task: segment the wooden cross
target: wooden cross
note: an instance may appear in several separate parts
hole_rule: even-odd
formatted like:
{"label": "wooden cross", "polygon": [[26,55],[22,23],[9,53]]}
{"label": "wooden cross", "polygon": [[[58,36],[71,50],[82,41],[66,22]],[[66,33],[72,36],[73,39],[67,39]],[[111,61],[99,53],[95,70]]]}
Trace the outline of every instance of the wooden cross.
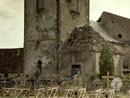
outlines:
{"label": "wooden cross", "polygon": [[50,86],[53,87],[53,77],[51,72],[50,75]]}
{"label": "wooden cross", "polygon": [[75,77],[74,75],[74,77],[76,80],[77,92],[77,98],[79,97],[79,95],[80,83],[81,82],[80,79],[80,71],[78,69],[78,72]]}
{"label": "wooden cross", "polygon": [[53,87],[53,77],[58,77],[60,75],[52,75],[52,72],[50,72],[50,75],[46,75],[44,76],[49,76],[50,78],[50,86]]}
{"label": "wooden cross", "polygon": [[109,71],[107,71],[107,76],[102,76],[102,78],[107,79],[107,89],[109,89],[109,80],[114,78],[114,76],[110,76],[109,73]]}
{"label": "wooden cross", "polygon": [[78,71],[77,81],[78,85],[78,93],[77,98],[79,98],[79,94],[80,84],[80,71]]}
{"label": "wooden cross", "polygon": [[78,74],[77,79],[78,86],[80,89],[80,81],[81,83],[80,78],[80,71],[78,71],[78,72],[77,76]]}
{"label": "wooden cross", "polygon": [[23,77],[21,73],[20,76],[20,88],[23,88]]}
{"label": "wooden cross", "polygon": [[[74,76],[74,79],[76,79],[76,81],[77,83],[76,83],[76,87],[70,88],[70,89],[65,90],[65,98],[70,98],[70,96],[74,98],[81,98],[85,96],[86,88],[81,88],[81,85],[80,85],[81,84],[81,75],[80,75],[80,71],[78,71],[78,73],[76,74],[76,76]],[[69,87],[68,85],[67,87]],[[69,85],[69,84],[68,84]],[[76,94],[77,93],[77,94]]]}
{"label": "wooden cross", "polygon": [[108,97],[109,98],[109,80],[114,78],[114,76],[110,76],[109,73],[109,71],[107,71],[107,76],[102,76],[102,78],[107,79],[107,85]]}
{"label": "wooden cross", "polygon": [[[23,82],[24,82],[22,74],[19,74],[19,75],[15,82],[16,82],[16,86],[15,84],[16,88],[20,87],[18,88],[23,88]],[[19,83],[19,84],[18,85],[18,83]]]}

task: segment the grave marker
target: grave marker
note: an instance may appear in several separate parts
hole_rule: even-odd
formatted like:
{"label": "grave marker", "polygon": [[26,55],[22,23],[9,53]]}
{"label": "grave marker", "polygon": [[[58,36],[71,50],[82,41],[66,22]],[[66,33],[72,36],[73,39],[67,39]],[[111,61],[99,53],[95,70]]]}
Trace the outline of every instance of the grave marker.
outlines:
{"label": "grave marker", "polygon": [[110,98],[109,95],[109,80],[114,78],[114,76],[110,76],[109,73],[109,71],[107,71],[107,76],[102,76],[103,79],[107,79],[107,89],[108,93],[107,94],[108,98]]}
{"label": "grave marker", "polygon": [[122,85],[122,80],[118,77],[117,77],[113,79],[111,85],[111,86],[115,91],[119,91],[121,89]]}

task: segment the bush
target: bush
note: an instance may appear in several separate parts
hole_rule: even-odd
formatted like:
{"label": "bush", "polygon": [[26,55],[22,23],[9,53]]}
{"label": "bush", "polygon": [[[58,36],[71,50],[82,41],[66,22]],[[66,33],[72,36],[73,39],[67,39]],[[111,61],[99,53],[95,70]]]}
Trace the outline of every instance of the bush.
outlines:
{"label": "bush", "polygon": [[86,82],[86,86],[88,91],[92,91],[96,89],[94,81],[97,79],[99,79],[99,75],[98,75],[95,73],[94,73],[88,77]]}
{"label": "bush", "polygon": [[128,75],[124,78],[123,77],[122,83],[123,81],[122,89],[121,87],[121,92],[122,92],[126,94],[130,89],[130,75]]}
{"label": "bush", "polygon": [[101,49],[101,54],[99,63],[100,69],[100,77],[105,76],[107,75],[107,71],[109,71],[110,75],[114,75],[114,64],[113,55],[108,46],[104,46],[102,50]]}
{"label": "bush", "polygon": [[94,73],[88,77],[87,82],[92,82],[96,79],[100,77],[95,73]]}

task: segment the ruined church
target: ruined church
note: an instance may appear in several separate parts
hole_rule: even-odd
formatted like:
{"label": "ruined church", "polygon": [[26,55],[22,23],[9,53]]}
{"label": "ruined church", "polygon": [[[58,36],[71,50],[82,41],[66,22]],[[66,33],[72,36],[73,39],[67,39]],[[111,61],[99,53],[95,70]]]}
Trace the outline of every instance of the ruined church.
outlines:
{"label": "ruined church", "polygon": [[99,73],[99,59],[101,50],[104,45],[109,45],[114,55],[113,56],[114,60],[115,74],[121,76],[125,73],[130,73],[130,68],[129,64],[130,64],[129,58],[130,46],[130,42],[129,40],[130,36],[129,32],[130,30],[129,25],[130,27],[130,19],[129,19],[106,12],[103,13],[97,22],[89,21],[89,0],[25,0],[25,21],[24,44],[24,74],[28,77],[34,77],[38,72],[43,79],[51,72],[54,74],[59,74],[68,77],[70,77],[77,73],[79,69],[82,75],[87,77],[93,73]]}
{"label": "ruined church", "polygon": [[50,71],[56,74],[57,74],[61,73],[60,64],[60,48],[62,47],[69,36],[74,29],[85,25],[87,26],[89,23],[89,0],[25,0],[25,27],[24,54],[24,71],[27,76],[35,75],[35,72],[40,71],[40,72],[43,76],[48,74]]}

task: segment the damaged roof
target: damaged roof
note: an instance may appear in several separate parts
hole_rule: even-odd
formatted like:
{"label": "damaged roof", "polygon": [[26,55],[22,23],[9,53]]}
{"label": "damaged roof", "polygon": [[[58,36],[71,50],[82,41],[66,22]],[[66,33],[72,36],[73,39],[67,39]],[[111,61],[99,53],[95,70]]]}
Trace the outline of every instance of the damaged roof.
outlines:
{"label": "damaged roof", "polygon": [[94,30],[95,31],[101,35],[105,40],[110,42],[123,43],[117,39],[114,38],[108,34],[106,30],[103,29],[101,24],[97,22],[91,21],[90,20],[90,25]]}
{"label": "damaged roof", "polygon": [[63,51],[68,51],[66,52],[71,51],[69,52],[74,51],[80,51],[78,52],[83,51],[100,51],[104,45],[109,45],[111,49],[114,53],[119,53],[119,51],[113,47],[110,43],[105,40],[104,39],[100,34],[94,31],[92,27],[88,26],[90,27],[81,27],[76,29],[72,32],[70,36],[64,44],[61,49]]}
{"label": "damaged roof", "polygon": [[113,53],[120,54],[125,54],[120,50],[118,49],[113,46],[113,43],[124,46],[129,46],[130,44],[130,19],[120,16],[112,14],[113,13],[103,12],[101,16],[97,22],[91,21],[90,22],[90,26],[88,27],[81,27],[77,28],[71,32],[70,36],[64,44],[61,49],[63,51],[88,51],[92,50],[96,51],[100,51],[104,45],[108,45],[113,52]]}

